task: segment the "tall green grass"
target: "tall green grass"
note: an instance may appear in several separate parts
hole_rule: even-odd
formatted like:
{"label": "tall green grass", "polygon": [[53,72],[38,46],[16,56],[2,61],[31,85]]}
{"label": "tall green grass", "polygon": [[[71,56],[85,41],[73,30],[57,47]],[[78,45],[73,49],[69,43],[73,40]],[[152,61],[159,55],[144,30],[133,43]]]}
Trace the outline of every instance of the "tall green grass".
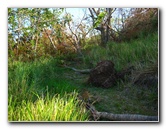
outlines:
{"label": "tall green grass", "polygon": [[[90,64],[86,67],[90,67],[94,68],[98,62],[99,62],[103,60],[111,60],[115,64],[115,68],[117,71],[121,71],[122,69],[127,67],[130,66],[134,66],[133,74],[135,72],[136,72],[140,71],[152,66],[158,61],[158,34],[159,33],[155,32],[152,34],[147,35],[149,36],[143,36],[137,39],[133,40],[129,42],[124,42],[120,43],[110,42],[107,44],[106,48],[103,48],[99,46],[91,46],[88,50],[88,54],[84,53],[84,58],[83,60],[85,64]],[[116,113],[134,113],[150,115],[158,115],[158,85],[148,85],[148,87],[142,85],[140,86],[133,85],[130,79],[126,79],[125,81],[120,81],[115,85],[109,89],[103,89],[91,87],[87,87],[92,93],[97,94],[102,98],[103,98],[101,102],[95,105],[96,109],[98,110]]]}
{"label": "tall green grass", "polygon": [[88,114],[85,110],[84,106],[81,104],[77,98],[77,94],[78,95],[76,86],[72,85],[69,81],[64,78],[63,74],[65,69],[58,67],[56,59],[46,59],[33,62],[24,62],[14,61],[14,62],[9,59],[8,76],[8,120],[11,121],[83,121],[88,120]]}
{"label": "tall green grass", "polygon": [[111,60],[116,64],[115,67],[118,70],[120,70],[125,66],[132,63],[133,64],[137,64],[141,62],[143,62],[146,64],[150,63],[151,62],[156,62],[158,58],[158,33],[156,32],[152,34],[150,34],[146,37],[142,37],[136,40],[133,40],[129,42],[125,42],[119,43],[111,42],[107,44],[106,48],[101,48],[103,47],[97,46],[91,47],[91,50],[90,50],[88,55],[86,54],[85,53],[84,62],[88,64],[89,63],[95,66],[97,62],[99,62],[102,60]]}
{"label": "tall green grass", "polygon": [[8,117],[9,121],[87,121],[88,119],[88,114],[82,104],[78,99],[77,101],[77,95],[79,95],[75,92],[69,94],[65,93],[64,95],[55,94],[53,97],[49,96],[49,92],[46,96],[41,97],[37,95],[36,95],[38,99],[35,101],[34,102],[30,100],[26,101],[26,100],[21,101],[21,103],[15,107],[14,108],[13,103],[14,103],[18,103],[15,101],[13,102],[12,97],[13,96],[10,96],[8,104]]}

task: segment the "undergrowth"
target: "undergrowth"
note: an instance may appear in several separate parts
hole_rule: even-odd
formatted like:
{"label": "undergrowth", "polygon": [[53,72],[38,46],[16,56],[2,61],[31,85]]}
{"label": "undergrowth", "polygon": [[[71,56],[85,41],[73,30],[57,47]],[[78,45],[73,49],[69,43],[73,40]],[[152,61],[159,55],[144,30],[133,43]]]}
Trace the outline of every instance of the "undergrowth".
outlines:
{"label": "undergrowth", "polygon": [[111,60],[116,64],[115,67],[117,70],[121,70],[124,66],[131,64],[138,64],[142,62],[146,65],[153,62],[153,63],[157,61],[158,59],[158,34],[156,33],[152,33],[154,34],[150,34],[146,37],[143,37],[136,40],[133,40],[129,42],[116,43],[114,42],[109,42],[105,48],[98,46],[91,47],[87,55],[85,52],[83,60],[85,64],[93,65],[93,67],[99,62],[103,60]]}
{"label": "undergrowth", "polygon": [[72,84],[67,80],[63,79],[63,73],[65,72],[64,68],[59,68],[61,67],[56,66],[56,60],[48,59],[44,59],[46,60],[24,63],[26,62],[12,62],[11,63],[9,59],[8,88],[8,120],[11,121],[84,121],[88,120],[88,114],[77,98],[78,94],[78,91],[76,86]]}
{"label": "undergrowth", "polygon": [[[86,88],[93,95],[98,97],[102,100],[95,105],[98,111],[106,111],[114,113],[135,113],[151,115],[157,115],[158,103],[158,88],[157,86],[149,88],[132,86],[129,82],[120,82],[114,87],[109,89],[105,89],[94,87],[85,83],[87,77],[74,72],[71,70],[64,67],[64,65],[70,65],[76,68],[82,69],[87,68],[91,68],[95,67],[97,63],[103,60],[111,60],[114,62],[116,70],[119,71],[128,66],[133,65],[137,70],[145,68],[151,64],[155,64],[158,59],[158,33],[154,33],[147,36],[128,42],[119,43],[111,42],[107,44],[106,48],[101,47],[96,45],[90,47],[83,51],[83,55],[82,57],[75,55],[64,55],[60,57],[52,57],[39,59],[31,62],[27,62],[13,61],[10,57],[8,63],[8,120],[11,121],[85,121],[89,120],[89,114],[82,105],[77,98],[78,93],[82,88]],[[78,79],[79,75],[84,77],[82,79]]]}

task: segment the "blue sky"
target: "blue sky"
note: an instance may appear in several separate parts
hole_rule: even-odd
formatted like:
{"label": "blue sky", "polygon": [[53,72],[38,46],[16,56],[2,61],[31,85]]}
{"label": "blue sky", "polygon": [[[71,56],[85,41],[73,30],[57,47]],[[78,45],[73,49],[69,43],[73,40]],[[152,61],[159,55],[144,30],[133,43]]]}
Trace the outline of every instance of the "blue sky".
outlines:
{"label": "blue sky", "polygon": [[[66,11],[73,15],[74,16],[73,19],[78,20],[76,19],[81,19],[83,17],[84,13],[83,9],[84,10],[87,8],[66,8]],[[88,10],[87,13],[89,13]]]}

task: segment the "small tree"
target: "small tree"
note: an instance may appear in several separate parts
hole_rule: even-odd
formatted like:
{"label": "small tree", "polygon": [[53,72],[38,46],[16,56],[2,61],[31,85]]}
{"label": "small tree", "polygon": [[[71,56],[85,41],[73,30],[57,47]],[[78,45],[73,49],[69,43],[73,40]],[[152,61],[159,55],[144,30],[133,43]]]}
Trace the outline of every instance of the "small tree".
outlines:
{"label": "small tree", "polygon": [[[59,23],[62,19],[59,18],[63,11],[63,9],[59,8],[14,8],[9,8],[8,11],[8,35],[10,35],[10,41],[12,37],[14,42],[15,41],[14,45],[10,45],[9,50],[14,50],[10,47],[12,46],[16,49],[18,55],[18,51],[22,51],[26,56],[25,50],[23,49],[28,49],[28,54],[32,54],[29,56],[36,56],[38,54],[39,49],[42,54],[43,50],[42,52],[40,48],[43,47],[44,42],[39,42],[41,39],[43,31],[44,32],[47,34],[48,34],[46,30],[49,29],[54,30],[54,27],[59,24]],[[56,50],[56,46],[55,46],[53,41],[51,35],[47,35],[50,42],[50,43],[55,52]],[[55,32],[58,35],[59,30]],[[11,42],[8,43],[11,44]]]}
{"label": "small tree", "polygon": [[82,55],[81,48],[81,41],[85,41],[85,39],[88,34],[92,29],[92,26],[91,28],[87,27],[83,21],[86,19],[87,19],[86,14],[86,12],[84,12],[84,14],[80,21],[76,22],[78,23],[74,22],[73,21],[71,15],[72,14],[66,13],[65,18],[65,20],[66,18],[65,23],[67,23],[67,27],[68,27],[70,34],[70,38],[71,36],[74,42],[73,43],[73,44],[78,54]]}
{"label": "small tree", "polygon": [[108,41],[109,43],[111,34],[112,30],[111,23],[112,13],[117,9],[115,8],[116,9],[112,8],[99,8],[97,9],[93,8],[89,8],[90,16],[91,17],[93,22],[93,26],[95,29],[100,31],[101,33],[101,44],[102,46],[106,46],[106,45]]}

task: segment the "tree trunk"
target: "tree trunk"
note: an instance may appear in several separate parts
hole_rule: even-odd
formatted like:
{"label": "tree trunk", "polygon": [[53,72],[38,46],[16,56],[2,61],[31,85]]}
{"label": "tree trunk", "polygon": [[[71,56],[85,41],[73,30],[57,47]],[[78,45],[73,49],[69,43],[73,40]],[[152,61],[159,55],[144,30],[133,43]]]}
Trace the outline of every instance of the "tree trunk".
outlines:
{"label": "tree trunk", "polygon": [[82,52],[81,51],[80,44],[81,46],[80,41],[77,37],[76,44],[76,50],[79,55],[83,56]]}
{"label": "tree trunk", "polygon": [[37,49],[38,41],[39,37],[37,33],[36,38],[35,45],[34,54],[35,58],[37,54]]}
{"label": "tree trunk", "polygon": [[102,26],[100,32],[101,30],[101,46],[105,47],[107,43],[107,39],[106,30],[104,26]]}
{"label": "tree trunk", "polygon": [[112,9],[110,8],[106,8],[107,13],[106,20],[106,21],[101,24],[101,30],[100,28],[101,34],[101,42],[102,44],[101,45],[105,47],[106,45],[110,40],[110,28],[111,14]]}
{"label": "tree trunk", "polygon": [[111,17],[112,17],[111,14],[112,9],[110,8],[106,8],[107,14],[106,28],[106,41],[109,42],[110,40],[110,30],[109,26],[112,26],[110,25]]}
{"label": "tree trunk", "polygon": [[[107,13],[105,17],[103,17],[103,21],[101,21],[100,25],[94,29],[101,31],[99,32],[101,32],[101,46],[105,47],[106,45],[110,40],[110,29],[112,11],[114,9],[110,8],[106,8],[106,10],[105,10]],[[94,8],[90,9],[89,7],[89,11],[90,11],[93,22],[93,26],[95,24],[95,20],[96,16],[95,18],[96,15],[98,17],[100,13],[100,7],[96,12]],[[95,13],[95,16],[94,15]]]}

